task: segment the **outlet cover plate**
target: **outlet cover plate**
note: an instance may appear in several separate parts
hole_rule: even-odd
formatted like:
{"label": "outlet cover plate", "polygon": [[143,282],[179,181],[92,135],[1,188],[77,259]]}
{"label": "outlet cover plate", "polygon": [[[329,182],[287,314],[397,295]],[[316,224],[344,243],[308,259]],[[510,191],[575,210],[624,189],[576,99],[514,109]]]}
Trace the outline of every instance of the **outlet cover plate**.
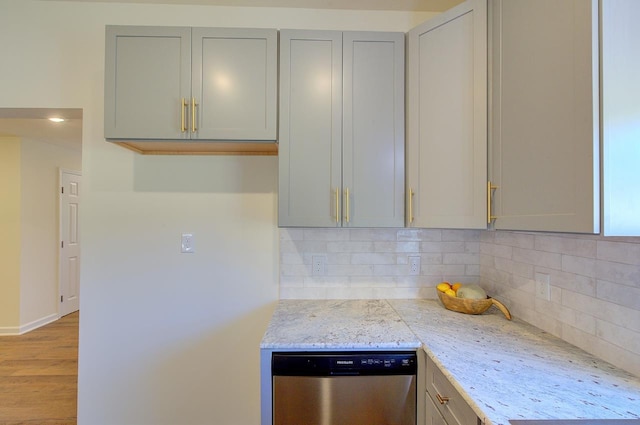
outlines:
{"label": "outlet cover plate", "polygon": [[194,253],[195,251],[193,234],[189,233],[185,234],[182,234],[181,239],[181,252],[184,253]]}
{"label": "outlet cover plate", "polygon": [[535,273],[536,289],[536,297],[549,301],[551,300],[550,287],[550,283],[549,275],[544,273]]}
{"label": "outlet cover plate", "polygon": [[312,276],[325,276],[327,269],[327,260],[326,256],[322,255],[313,255],[312,258]]}
{"label": "outlet cover plate", "polygon": [[409,259],[409,274],[412,275],[418,275],[420,272],[420,257],[418,256],[410,256]]}

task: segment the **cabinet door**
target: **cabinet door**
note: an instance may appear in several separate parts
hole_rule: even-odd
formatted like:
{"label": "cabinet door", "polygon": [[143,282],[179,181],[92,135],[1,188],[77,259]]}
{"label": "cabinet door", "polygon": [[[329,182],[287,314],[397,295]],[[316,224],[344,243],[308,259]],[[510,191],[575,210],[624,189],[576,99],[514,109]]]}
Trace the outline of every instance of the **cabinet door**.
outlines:
{"label": "cabinet door", "polygon": [[181,122],[183,111],[181,100],[190,98],[191,88],[190,74],[191,66],[191,28],[175,27],[148,27],[106,26],[105,84],[105,111],[104,128],[105,138],[142,139],[188,139],[190,134],[181,127]]}
{"label": "cabinet door", "polygon": [[407,197],[409,214],[407,224],[413,227],[462,228],[487,228],[486,178],[487,172],[487,23],[486,0],[469,0],[411,30],[408,36],[408,108],[407,115],[408,127],[407,162],[408,172]]}
{"label": "cabinet door", "polygon": [[195,132],[191,135],[193,139],[242,140],[276,140],[277,42],[277,31],[268,29],[200,28],[192,28],[192,94],[196,104]]}
{"label": "cabinet door", "polygon": [[492,159],[492,179],[496,186],[493,209],[496,229],[531,230],[592,233],[599,231],[599,169],[598,6],[596,0],[559,1],[555,0],[492,0],[492,129],[491,133]]}
{"label": "cabinet door", "polygon": [[[435,363],[431,357],[427,357],[426,366],[426,375],[427,398],[431,398],[432,404],[427,404],[427,416],[429,408],[435,407],[447,424],[452,425],[480,425],[481,421],[471,407],[449,379]],[[434,412],[429,415],[434,417],[437,422],[438,417]]]}
{"label": "cabinet door", "polygon": [[342,75],[342,33],[329,31],[280,30],[280,100],[279,177],[279,226],[292,226],[329,227],[340,225],[341,191]]}
{"label": "cabinet door", "polygon": [[344,32],[343,37],[343,82],[344,86],[343,113],[343,193],[344,197],[343,226],[358,227],[404,227],[404,33]]}
{"label": "cabinet door", "polygon": [[428,393],[425,395],[426,403],[425,401],[426,406],[425,417],[425,425],[448,425],[438,410],[432,399],[430,397]]}

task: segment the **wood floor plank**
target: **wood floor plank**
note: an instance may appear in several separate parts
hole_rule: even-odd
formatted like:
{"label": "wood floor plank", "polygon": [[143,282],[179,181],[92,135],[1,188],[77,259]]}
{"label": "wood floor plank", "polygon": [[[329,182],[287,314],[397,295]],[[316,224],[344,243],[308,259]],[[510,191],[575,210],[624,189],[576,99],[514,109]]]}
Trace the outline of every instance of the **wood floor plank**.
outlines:
{"label": "wood floor plank", "polygon": [[0,362],[0,376],[30,376],[53,375],[77,375],[77,361],[72,359],[30,359],[28,360],[7,360]]}
{"label": "wood floor plank", "polygon": [[77,365],[79,313],[75,312],[47,325],[23,335],[0,337],[0,425],[77,425]]}

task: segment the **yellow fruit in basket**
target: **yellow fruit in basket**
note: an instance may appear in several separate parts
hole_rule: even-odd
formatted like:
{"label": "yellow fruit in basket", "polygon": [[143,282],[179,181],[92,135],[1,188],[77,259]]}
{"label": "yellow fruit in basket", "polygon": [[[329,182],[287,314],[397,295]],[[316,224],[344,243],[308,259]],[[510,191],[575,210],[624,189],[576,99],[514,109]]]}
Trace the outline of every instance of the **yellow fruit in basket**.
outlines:
{"label": "yellow fruit in basket", "polygon": [[448,290],[444,291],[445,294],[450,296],[452,297],[456,297],[456,292],[452,289],[446,289]]}
{"label": "yellow fruit in basket", "polygon": [[462,285],[462,283],[458,282],[457,282],[452,285],[452,289],[457,292],[457,291]]}
{"label": "yellow fruit in basket", "polygon": [[451,285],[447,282],[442,282],[438,284],[436,288],[440,291],[442,292],[446,292],[447,290],[451,290]]}

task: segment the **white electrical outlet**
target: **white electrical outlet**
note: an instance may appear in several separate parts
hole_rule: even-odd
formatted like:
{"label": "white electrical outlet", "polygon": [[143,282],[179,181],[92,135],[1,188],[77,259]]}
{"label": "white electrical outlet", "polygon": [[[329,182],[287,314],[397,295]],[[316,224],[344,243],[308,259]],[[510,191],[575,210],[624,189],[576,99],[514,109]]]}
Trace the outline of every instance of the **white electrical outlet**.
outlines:
{"label": "white electrical outlet", "polygon": [[544,273],[535,273],[536,289],[536,297],[549,301],[551,300],[550,287],[549,279],[549,275]]}
{"label": "white electrical outlet", "polygon": [[420,272],[420,257],[418,256],[410,256],[409,259],[409,263],[410,267],[409,274],[412,275],[418,275]]}
{"label": "white electrical outlet", "polygon": [[326,275],[327,263],[326,256],[320,255],[312,256],[312,276],[322,276]]}
{"label": "white electrical outlet", "polygon": [[194,245],[194,241],[193,234],[188,233],[190,234],[182,234],[181,239],[181,252],[184,253],[193,253],[195,252]]}

